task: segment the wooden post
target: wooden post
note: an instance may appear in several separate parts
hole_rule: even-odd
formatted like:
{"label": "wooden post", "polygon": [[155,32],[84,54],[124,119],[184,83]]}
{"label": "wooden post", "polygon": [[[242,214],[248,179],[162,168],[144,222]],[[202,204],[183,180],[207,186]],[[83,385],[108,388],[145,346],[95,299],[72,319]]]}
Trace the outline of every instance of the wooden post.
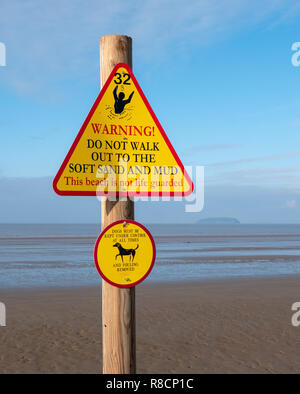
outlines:
{"label": "wooden post", "polygon": [[[135,325],[135,288],[118,288],[102,280],[102,321],[103,343],[103,374],[131,374],[136,373]],[[100,68],[101,86],[102,88],[115,65],[119,63],[127,63],[132,69],[132,38],[121,35],[109,35],[101,37],[100,42]],[[102,204],[102,230],[114,221],[129,219],[134,219],[134,202],[128,199],[124,201],[110,201],[103,197]]]}

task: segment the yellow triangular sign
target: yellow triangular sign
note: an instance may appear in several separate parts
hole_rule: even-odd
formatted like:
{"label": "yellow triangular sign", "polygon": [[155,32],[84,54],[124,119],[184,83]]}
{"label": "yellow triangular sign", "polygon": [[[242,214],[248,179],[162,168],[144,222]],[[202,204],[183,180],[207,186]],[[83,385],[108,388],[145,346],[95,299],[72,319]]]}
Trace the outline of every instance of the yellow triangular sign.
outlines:
{"label": "yellow triangular sign", "polygon": [[58,172],[53,182],[54,191],[61,195],[78,195],[91,196],[100,195],[133,196],[182,196],[190,194],[193,189],[193,185],[180,160],[155,115],[128,65],[121,63],[115,67],[96,100]]}

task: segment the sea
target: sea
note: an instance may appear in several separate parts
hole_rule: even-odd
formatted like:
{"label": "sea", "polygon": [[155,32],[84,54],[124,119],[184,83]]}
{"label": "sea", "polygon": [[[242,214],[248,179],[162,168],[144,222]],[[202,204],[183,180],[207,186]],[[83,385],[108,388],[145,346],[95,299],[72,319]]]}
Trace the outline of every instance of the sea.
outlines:
{"label": "sea", "polygon": [[[157,224],[145,225],[153,235],[156,246],[156,261],[152,271],[146,281],[147,283],[201,281],[227,279],[283,276],[300,274],[300,225],[295,224]],[[0,289],[25,289],[59,287],[90,286],[98,285],[102,282],[94,263],[94,244],[100,232],[100,225],[92,224],[0,224]]]}

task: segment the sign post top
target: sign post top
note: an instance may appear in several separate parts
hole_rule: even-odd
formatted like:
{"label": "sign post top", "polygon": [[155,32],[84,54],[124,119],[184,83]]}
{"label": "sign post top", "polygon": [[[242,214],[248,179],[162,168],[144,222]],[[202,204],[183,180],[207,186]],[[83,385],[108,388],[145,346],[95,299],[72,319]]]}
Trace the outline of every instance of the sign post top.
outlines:
{"label": "sign post top", "polygon": [[129,66],[123,63],[119,63],[115,66],[90,111],[56,176],[53,183],[54,190],[61,195],[76,195],[93,196],[97,195],[136,196],[182,196],[190,194],[193,189],[193,185],[181,162],[140,87]]}

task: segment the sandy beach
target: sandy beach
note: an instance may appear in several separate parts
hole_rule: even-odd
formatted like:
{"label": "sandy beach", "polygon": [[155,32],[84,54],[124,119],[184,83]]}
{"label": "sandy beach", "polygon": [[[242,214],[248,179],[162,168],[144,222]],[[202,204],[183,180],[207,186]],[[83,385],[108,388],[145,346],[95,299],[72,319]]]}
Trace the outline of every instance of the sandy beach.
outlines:
{"label": "sandy beach", "polygon": [[[291,304],[300,300],[299,285],[300,277],[282,277],[280,278],[248,279],[177,284],[161,284],[151,285],[144,283],[137,288],[137,373],[300,373],[300,356],[299,352],[300,328],[291,327]],[[101,373],[101,329],[100,318],[101,308],[100,287],[78,288],[27,291],[15,290],[0,290],[0,300],[6,304],[7,312],[7,327],[0,327],[0,373]]]}

